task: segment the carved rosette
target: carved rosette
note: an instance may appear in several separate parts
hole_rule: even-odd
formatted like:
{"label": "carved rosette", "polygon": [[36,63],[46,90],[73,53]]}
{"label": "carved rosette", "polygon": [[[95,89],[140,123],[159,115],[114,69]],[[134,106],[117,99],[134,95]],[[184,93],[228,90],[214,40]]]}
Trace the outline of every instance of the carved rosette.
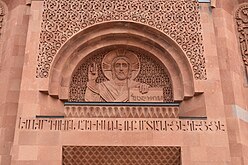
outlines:
{"label": "carved rosette", "polygon": [[245,5],[240,6],[236,13],[236,17],[237,27],[238,35],[239,37],[240,47],[242,58],[244,62],[245,66],[248,66],[248,4],[243,4]]}
{"label": "carved rosette", "polygon": [[37,75],[38,78],[47,78],[54,57],[61,46],[73,35],[81,30],[93,25],[105,22],[118,21],[136,22],[145,25],[150,26],[171,37],[183,50],[187,56],[191,64],[195,79],[206,79],[205,60],[203,54],[202,36],[201,31],[199,8],[198,2],[195,0],[86,0],[44,0],[44,8],[42,24],[42,31],[40,37],[40,50],[38,58]]}

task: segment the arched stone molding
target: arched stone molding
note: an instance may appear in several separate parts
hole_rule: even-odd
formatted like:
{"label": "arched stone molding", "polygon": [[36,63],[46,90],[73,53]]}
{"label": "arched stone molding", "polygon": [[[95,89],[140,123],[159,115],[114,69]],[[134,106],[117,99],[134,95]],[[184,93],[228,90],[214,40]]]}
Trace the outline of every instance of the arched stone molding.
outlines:
{"label": "arched stone molding", "polygon": [[42,80],[40,90],[42,91],[46,91],[51,95],[64,100],[68,99],[68,89],[73,72],[84,58],[98,51],[112,47],[126,47],[130,49],[134,49],[151,54],[162,62],[167,69],[171,77],[173,87],[174,99],[177,101],[181,101],[186,98],[193,97],[195,94],[193,73],[188,59],[178,45],[169,37],[153,28],[139,24],[130,22],[115,22],[111,23],[105,23],[93,26],[82,31],[73,36],[69,41],[64,44],[57,54],[52,64],[51,71],[49,77],[49,82],[45,79]]}

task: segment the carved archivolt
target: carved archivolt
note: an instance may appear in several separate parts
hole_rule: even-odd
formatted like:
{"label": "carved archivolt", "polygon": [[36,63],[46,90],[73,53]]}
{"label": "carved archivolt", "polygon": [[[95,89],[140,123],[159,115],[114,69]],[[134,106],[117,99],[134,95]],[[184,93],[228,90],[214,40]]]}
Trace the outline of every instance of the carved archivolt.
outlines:
{"label": "carved archivolt", "polygon": [[248,66],[248,4],[243,4],[245,5],[240,6],[236,13],[237,31],[238,29],[239,35],[240,48],[243,60],[245,65]]}
{"label": "carved archivolt", "polygon": [[183,49],[191,64],[195,79],[206,79],[205,62],[203,54],[202,36],[201,31],[199,9],[198,2],[195,0],[86,0],[44,0],[44,8],[42,26],[42,30],[40,38],[40,51],[38,59],[37,73],[37,77],[42,78],[47,78],[49,73],[50,67],[56,53],[68,39],[81,30],[86,29],[87,27],[105,22],[122,21],[131,22],[135,22],[152,27],[169,36]]}

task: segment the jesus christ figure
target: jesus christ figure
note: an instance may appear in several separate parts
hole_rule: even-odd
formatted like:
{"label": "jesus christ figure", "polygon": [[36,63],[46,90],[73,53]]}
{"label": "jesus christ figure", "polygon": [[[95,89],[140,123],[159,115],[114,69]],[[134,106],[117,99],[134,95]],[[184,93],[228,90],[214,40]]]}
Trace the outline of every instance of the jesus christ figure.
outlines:
{"label": "jesus christ figure", "polygon": [[[111,63],[110,66],[111,76],[109,77],[109,81],[107,81],[100,83],[96,83],[96,79],[98,76],[97,65],[94,63],[89,66],[88,80],[85,96],[85,101],[91,101],[98,102],[103,100],[107,102],[128,102],[129,100],[129,92],[130,88],[139,88],[141,93],[147,93],[149,85],[137,82],[136,82],[131,79],[133,74],[132,73],[134,65],[132,63],[128,57],[127,57],[123,54],[118,54],[117,56],[113,58]],[[102,65],[106,65],[104,62]]]}

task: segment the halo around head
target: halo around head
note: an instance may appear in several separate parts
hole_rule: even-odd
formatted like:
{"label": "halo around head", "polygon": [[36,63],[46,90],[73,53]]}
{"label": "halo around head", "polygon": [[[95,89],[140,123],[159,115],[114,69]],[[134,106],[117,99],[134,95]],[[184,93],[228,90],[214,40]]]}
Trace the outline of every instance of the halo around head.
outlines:
{"label": "halo around head", "polygon": [[110,80],[112,79],[112,63],[114,59],[123,57],[129,60],[130,64],[131,72],[132,74],[131,79],[135,79],[139,73],[140,69],[140,62],[138,58],[133,52],[127,50],[121,49],[117,49],[119,50],[115,50],[111,51],[105,55],[102,61],[102,70],[105,76]]}

